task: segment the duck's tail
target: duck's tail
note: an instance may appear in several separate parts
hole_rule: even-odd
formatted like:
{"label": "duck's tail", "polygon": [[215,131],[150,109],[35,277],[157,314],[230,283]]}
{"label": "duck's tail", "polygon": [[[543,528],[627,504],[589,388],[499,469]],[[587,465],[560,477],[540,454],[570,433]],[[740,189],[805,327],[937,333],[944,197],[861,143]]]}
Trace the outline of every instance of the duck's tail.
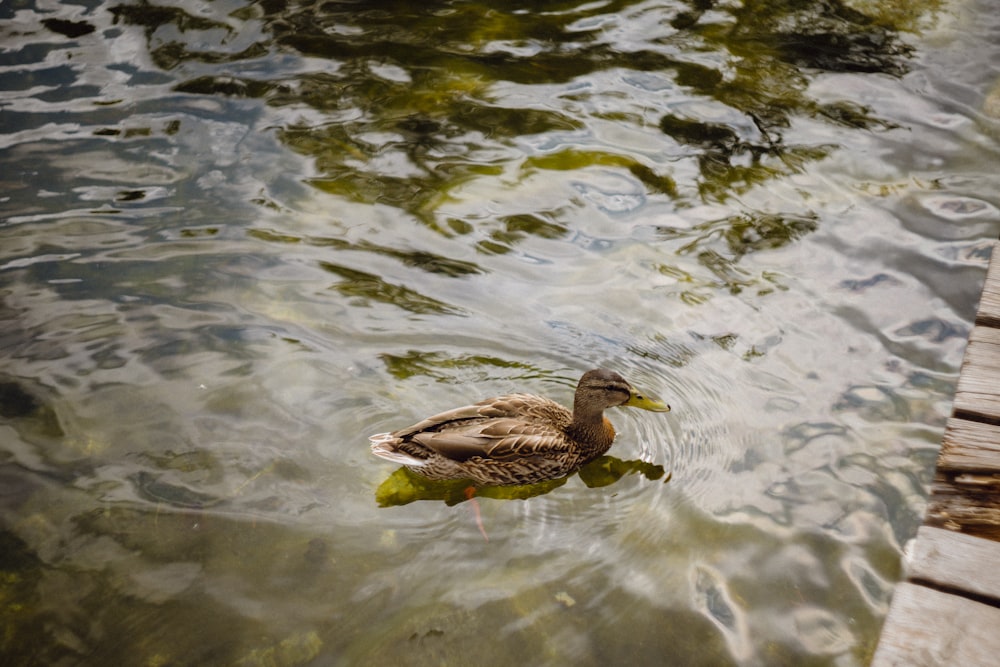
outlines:
{"label": "duck's tail", "polygon": [[398,450],[395,446],[400,440],[391,433],[379,433],[369,437],[372,453],[379,457],[392,462],[407,466],[422,466],[427,463],[425,460],[417,458]]}

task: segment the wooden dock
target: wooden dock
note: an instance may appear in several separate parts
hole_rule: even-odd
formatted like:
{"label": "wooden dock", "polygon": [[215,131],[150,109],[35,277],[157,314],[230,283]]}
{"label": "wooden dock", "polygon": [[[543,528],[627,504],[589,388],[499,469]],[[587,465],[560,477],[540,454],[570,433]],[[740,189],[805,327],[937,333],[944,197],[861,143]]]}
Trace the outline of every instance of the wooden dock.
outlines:
{"label": "wooden dock", "polygon": [[906,580],[897,586],[871,667],[989,666],[1000,665],[1000,241],[995,246],[975,323],[963,361],[951,418],[947,422],[924,523],[909,554]]}

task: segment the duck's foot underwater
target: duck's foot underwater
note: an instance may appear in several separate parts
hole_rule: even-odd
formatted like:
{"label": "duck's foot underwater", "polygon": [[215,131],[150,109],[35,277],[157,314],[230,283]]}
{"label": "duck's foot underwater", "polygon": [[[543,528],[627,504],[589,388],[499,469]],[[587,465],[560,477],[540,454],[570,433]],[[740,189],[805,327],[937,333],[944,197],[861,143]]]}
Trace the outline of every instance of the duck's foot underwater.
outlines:
{"label": "duck's foot underwater", "polygon": [[478,501],[475,497],[476,489],[474,486],[470,486],[464,489],[464,494],[466,498],[470,503],[477,526],[485,541],[489,543],[489,538],[485,530]]}

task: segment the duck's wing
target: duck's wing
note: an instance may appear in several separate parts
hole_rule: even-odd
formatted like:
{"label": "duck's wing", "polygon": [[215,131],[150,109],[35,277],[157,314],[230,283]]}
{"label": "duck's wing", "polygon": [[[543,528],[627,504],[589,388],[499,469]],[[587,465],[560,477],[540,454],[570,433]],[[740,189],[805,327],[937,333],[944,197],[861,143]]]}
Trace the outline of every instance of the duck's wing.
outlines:
{"label": "duck's wing", "polygon": [[564,407],[547,399],[529,394],[512,394],[485,400],[477,404],[459,407],[433,416],[386,436],[404,450],[406,441],[411,441],[454,461],[464,461],[475,456],[498,459],[514,459],[565,451],[569,446],[562,429],[571,422],[571,412]]}
{"label": "duck's wing", "polygon": [[411,426],[391,433],[393,437],[406,438],[418,433],[446,429],[457,429],[466,424],[470,424],[489,419],[522,419],[528,422],[543,421],[568,424],[571,417],[569,410],[554,402],[538,396],[527,394],[512,394],[485,400],[476,404],[459,407],[427,418]]}
{"label": "duck's wing", "polygon": [[562,454],[570,449],[570,444],[565,435],[559,428],[547,423],[535,423],[513,418],[489,418],[451,426],[445,430],[416,433],[410,436],[411,440],[447,458],[458,461],[464,461],[475,456],[497,460],[511,460]]}

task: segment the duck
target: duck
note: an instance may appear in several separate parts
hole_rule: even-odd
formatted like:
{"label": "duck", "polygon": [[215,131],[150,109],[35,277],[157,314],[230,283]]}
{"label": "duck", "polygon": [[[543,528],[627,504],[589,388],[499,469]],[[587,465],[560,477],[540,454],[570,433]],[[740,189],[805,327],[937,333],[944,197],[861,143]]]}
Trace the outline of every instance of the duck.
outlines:
{"label": "duck", "polygon": [[635,389],[619,373],[599,367],[584,373],[576,388],[572,411],[557,402],[537,395],[516,393],[499,396],[437,414],[400,430],[370,436],[371,450],[375,456],[404,466],[414,472],[433,480],[466,479],[481,486],[527,485],[566,476],[609,450],[617,435],[604,410],[616,406],[633,407],[655,412],[670,412],[670,406]]}

